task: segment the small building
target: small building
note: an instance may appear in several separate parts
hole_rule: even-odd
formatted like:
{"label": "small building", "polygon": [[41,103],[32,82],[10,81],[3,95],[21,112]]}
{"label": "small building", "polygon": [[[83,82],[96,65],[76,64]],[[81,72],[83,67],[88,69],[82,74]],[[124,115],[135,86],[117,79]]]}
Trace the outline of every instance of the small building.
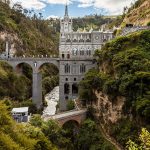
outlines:
{"label": "small building", "polygon": [[14,120],[17,120],[15,121],[19,123],[24,122],[28,122],[28,112],[29,108],[27,107],[22,107],[18,108],[13,108],[11,112]]}

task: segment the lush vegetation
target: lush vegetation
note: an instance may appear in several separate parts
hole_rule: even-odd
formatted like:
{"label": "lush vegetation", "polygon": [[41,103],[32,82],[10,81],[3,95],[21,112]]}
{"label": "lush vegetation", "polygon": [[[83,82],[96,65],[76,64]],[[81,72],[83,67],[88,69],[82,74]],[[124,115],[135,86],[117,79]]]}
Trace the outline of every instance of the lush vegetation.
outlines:
{"label": "lush vegetation", "polygon": [[[17,69],[19,71],[17,72],[15,73],[13,69],[10,65],[5,62],[1,61],[0,64],[0,99],[3,100],[9,101],[9,102],[10,107],[16,107],[25,106],[29,106],[30,108],[30,112],[35,113],[36,111],[35,105],[33,104],[31,99],[30,99],[32,96],[32,70],[30,66],[26,64],[20,64]],[[50,64],[46,64],[42,66],[41,67],[39,71],[40,71],[42,75],[42,79],[43,95],[43,99],[44,101],[44,96],[51,91],[54,87],[58,85],[59,78],[58,77],[58,70],[56,66]],[[19,69],[20,70],[22,71],[20,73]]]}
{"label": "lush vegetation", "polygon": [[[49,21],[43,19],[41,13],[37,14],[32,10],[32,11],[21,8],[23,7],[19,4],[15,4],[12,9],[6,4],[0,1],[0,30],[1,32],[5,31],[7,33],[17,36],[17,39],[12,39],[14,38],[10,37],[12,42],[15,44],[16,51],[16,55],[43,55],[47,55],[56,54],[58,53],[58,49],[59,35],[50,25]],[[3,48],[2,45],[1,48]]]}
{"label": "lush vegetation", "polygon": [[95,30],[99,30],[101,26],[101,25],[111,23],[116,20],[116,17],[114,17],[114,18],[110,16],[109,18],[109,16],[107,17],[101,15],[95,14],[96,15],[91,15],[83,17],[79,18],[81,17],[75,18],[73,20],[73,27],[75,31],[79,29],[78,28],[82,29],[86,28],[84,29],[89,30],[91,29],[91,27]]}
{"label": "lush vegetation", "polygon": [[78,123],[74,121],[70,121],[64,124],[62,128],[58,125],[58,123],[52,120],[50,120],[47,122],[43,122],[40,117],[40,116],[37,115],[31,118],[30,124],[36,127],[39,127],[45,135],[58,149],[71,150],[93,150],[105,150],[103,149],[111,150],[115,150],[114,148],[109,142],[105,141],[98,128],[95,122],[90,119],[85,120],[80,126],[80,128]]}
{"label": "lush vegetation", "polygon": [[144,128],[143,128],[139,137],[140,144],[136,144],[136,143],[130,140],[128,141],[127,146],[128,150],[144,150],[148,149],[146,150],[150,149],[150,133]]}
{"label": "lush vegetation", "polygon": [[67,110],[73,110],[75,108],[75,104],[73,100],[68,100],[67,105]]}
{"label": "lush vegetation", "polygon": [[[146,126],[149,130],[150,112],[150,50],[149,52],[150,46],[150,31],[143,31],[141,32],[135,33],[128,36],[122,37],[117,38],[110,42],[105,45],[102,49],[97,51],[96,54],[98,61],[100,70],[94,70],[96,69],[91,70],[86,74],[85,79],[81,82],[80,87],[81,85],[80,95],[81,99],[90,101],[97,100],[94,96],[94,91],[96,90],[101,91],[109,96],[110,101],[115,102],[117,96],[122,96],[126,98],[125,104],[123,109],[125,118],[121,120],[116,124],[112,126],[114,127],[111,131],[111,133],[121,144],[125,146],[125,144],[129,138],[133,139],[137,136],[139,129],[140,131],[141,126]],[[131,115],[133,119],[132,121]]]}
{"label": "lush vegetation", "polygon": [[6,97],[10,97],[12,99],[20,101],[20,102],[26,99],[29,99],[31,96],[31,91],[30,86],[31,88],[31,82],[26,76],[22,75],[18,75],[14,73],[12,68],[11,67],[11,66],[4,62],[0,62],[0,98],[3,99]]}
{"label": "lush vegetation", "polygon": [[56,150],[57,148],[53,145],[39,128],[36,128],[30,125],[31,124],[25,125],[18,124],[14,121],[13,121],[9,113],[8,107],[1,102],[0,103],[0,127],[1,125],[0,132],[1,136],[0,137],[0,149],[11,150],[27,150],[25,149],[34,150]]}

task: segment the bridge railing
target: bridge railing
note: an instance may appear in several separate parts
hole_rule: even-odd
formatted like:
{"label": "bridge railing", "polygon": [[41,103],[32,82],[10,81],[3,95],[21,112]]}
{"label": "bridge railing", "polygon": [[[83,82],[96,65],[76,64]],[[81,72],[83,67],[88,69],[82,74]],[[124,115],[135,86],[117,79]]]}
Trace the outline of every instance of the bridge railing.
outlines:
{"label": "bridge railing", "polygon": [[19,56],[13,55],[15,56],[9,56],[1,54],[0,55],[0,59],[4,59],[2,60],[9,59],[32,59],[30,58],[35,59],[46,59],[53,58],[57,58],[60,56],[56,55],[33,55],[29,56],[25,55]]}
{"label": "bridge railing", "polygon": [[45,120],[52,119],[64,118],[68,116],[72,116],[82,114],[87,112],[87,109],[78,110],[74,109],[74,110],[64,112],[53,115],[45,115],[41,117]]}

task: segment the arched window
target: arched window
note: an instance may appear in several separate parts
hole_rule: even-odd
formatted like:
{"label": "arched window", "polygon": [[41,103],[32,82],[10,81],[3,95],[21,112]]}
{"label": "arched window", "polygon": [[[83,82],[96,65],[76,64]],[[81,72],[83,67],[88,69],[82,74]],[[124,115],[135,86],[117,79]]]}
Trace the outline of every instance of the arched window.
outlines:
{"label": "arched window", "polygon": [[69,94],[69,85],[70,84],[66,83],[64,85],[64,94]]}
{"label": "arched window", "polygon": [[72,55],[76,56],[77,54],[78,56],[78,52],[77,48],[73,48]]}
{"label": "arched window", "polygon": [[87,55],[91,56],[89,55],[91,55],[91,50],[87,50]]}
{"label": "arched window", "polygon": [[66,64],[64,69],[65,71],[65,73],[70,73],[70,65],[68,64]]}
{"label": "arched window", "polygon": [[63,60],[65,57],[65,55],[63,53],[62,56]]}
{"label": "arched window", "polygon": [[91,55],[91,50],[89,50],[89,55]]}
{"label": "arched window", "polygon": [[70,54],[67,54],[67,59],[70,59]]}
{"label": "arched window", "polygon": [[77,42],[77,39],[74,39],[73,42]]}
{"label": "arched window", "polygon": [[85,73],[86,71],[86,67],[83,63],[81,66],[80,64],[80,73]]}
{"label": "arched window", "polygon": [[77,83],[74,83],[72,86],[72,94],[78,94],[78,87]]}

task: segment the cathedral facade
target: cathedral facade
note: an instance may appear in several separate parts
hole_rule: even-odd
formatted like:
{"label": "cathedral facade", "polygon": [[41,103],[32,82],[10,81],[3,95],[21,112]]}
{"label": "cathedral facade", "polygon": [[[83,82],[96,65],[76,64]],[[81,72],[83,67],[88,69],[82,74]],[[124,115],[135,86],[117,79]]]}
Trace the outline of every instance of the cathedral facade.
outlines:
{"label": "cathedral facade", "polygon": [[91,31],[85,31],[85,30],[81,32],[78,31],[74,32],[73,29],[73,24],[72,19],[69,17],[68,12],[68,8],[66,4],[64,18],[60,20],[60,35],[59,50],[60,66],[59,70],[60,70],[59,80],[60,92],[59,90],[60,96],[59,94],[60,102],[60,109],[62,110],[66,110],[67,101],[76,99],[78,96],[78,83],[82,80],[84,80],[84,74],[90,69],[94,67],[96,67],[96,65],[93,60],[94,59],[93,55],[94,55],[96,49],[101,49],[102,45],[107,41],[111,40],[113,37],[113,32],[107,31],[94,31],[91,27]]}

